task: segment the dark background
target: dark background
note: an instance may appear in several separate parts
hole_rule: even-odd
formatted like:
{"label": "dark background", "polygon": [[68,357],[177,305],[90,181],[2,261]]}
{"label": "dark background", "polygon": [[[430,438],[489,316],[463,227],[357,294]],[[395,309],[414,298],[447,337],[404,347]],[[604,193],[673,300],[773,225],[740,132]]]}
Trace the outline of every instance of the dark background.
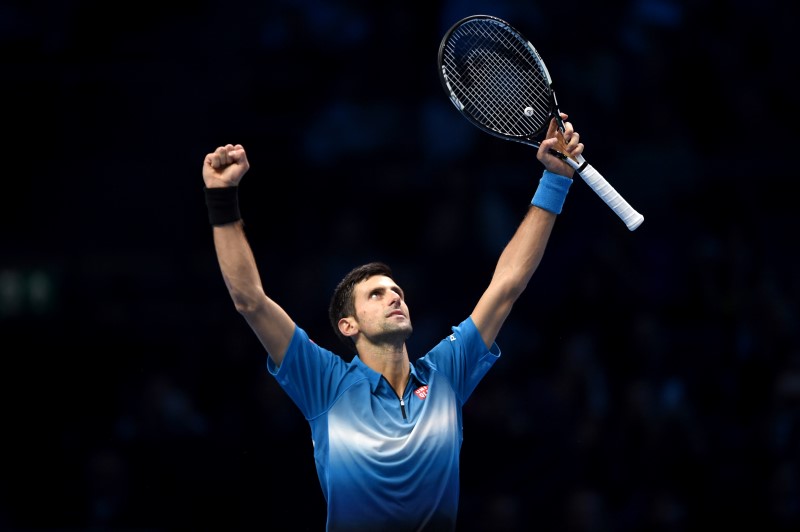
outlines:
{"label": "dark background", "polygon": [[646,218],[632,233],[579,178],[573,186],[543,262],[497,340],[505,354],[466,404],[460,530],[667,531],[743,528],[780,531],[800,528],[800,349],[798,341],[798,271],[795,203],[797,134],[795,14],[790,2],[685,0],[441,2],[289,1],[272,2],[1,2],[0,7],[3,113],[0,255],[1,410],[0,530],[323,530],[325,517],[307,424],[265,369],[266,355],[228,297],[216,263],[202,192],[201,167],[204,155],[223,143],[244,143],[252,166],[241,186],[241,208],[267,291],[321,344],[342,353],[326,320],[327,301],[338,279],[351,267],[372,259],[389,261],[406,292],[416,330],[409,347],[417,357],[467,315],[490,278],[496,258],[524,213],[542,169],[530,147],[481,134],[454,110],[439,84],[435,58],[444,31],[461,17],[482,12],[506,18],[532,40],[549,65],[561,104],[583,136],[586,157]]}

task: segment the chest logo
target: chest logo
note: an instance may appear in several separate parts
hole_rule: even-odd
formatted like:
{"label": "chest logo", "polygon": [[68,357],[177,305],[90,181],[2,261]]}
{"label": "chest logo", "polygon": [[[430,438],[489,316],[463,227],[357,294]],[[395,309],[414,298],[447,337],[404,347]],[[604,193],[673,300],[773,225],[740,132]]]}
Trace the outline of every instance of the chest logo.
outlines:
{"label": "chest logo", "polygon": [[428,387],[429,386],[425,385],[416,389],[414,392],[421,400],[427,399],[426,398],[428,394]]}

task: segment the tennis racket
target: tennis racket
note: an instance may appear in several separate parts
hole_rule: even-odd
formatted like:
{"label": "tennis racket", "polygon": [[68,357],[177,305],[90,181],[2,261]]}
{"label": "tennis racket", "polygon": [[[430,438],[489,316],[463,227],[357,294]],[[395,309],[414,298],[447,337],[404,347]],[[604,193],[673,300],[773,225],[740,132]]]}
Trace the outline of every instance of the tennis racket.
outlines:
{"label": "tennis racket", "polygon": [[[518,31],[504,20],[489,15],[473,15],[456,22],[444,35],[439,49],[438,60],[440,80],[452,103],[469,121],[483,131],[502,139],[520,142],[538,148],[541,143],[537,139],[547,128],[552,118],[556,119],[562,134],[564,127],[549,72],[535,47]],[[566,161],[621,219],[632,232],[643,222],[644,217],[631,206],[582,155],[572,158],[557,150],[550,150],[553,154]],[[559,145],[564,149],[564,140],[562,136]]]}

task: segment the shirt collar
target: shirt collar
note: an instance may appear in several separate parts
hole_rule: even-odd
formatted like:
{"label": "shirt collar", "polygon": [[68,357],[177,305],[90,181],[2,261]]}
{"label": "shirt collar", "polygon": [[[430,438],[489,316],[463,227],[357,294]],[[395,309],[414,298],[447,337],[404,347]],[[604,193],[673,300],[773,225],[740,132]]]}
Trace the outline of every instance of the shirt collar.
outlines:
{"label": "shirt collar", "polygon": [[[370,389],[373,394],[376,392],[378,386],[383,376],[369,367],[362,361],[358,355],[355,355],[351,362],[368,380],[370,384]],[[413,363],[410,366],[410,371],[411,377],[409,382],[413,381],[419,385],[427,385],[426,380],[421,377]],[[414,386],[415,390],[418,386]]]}

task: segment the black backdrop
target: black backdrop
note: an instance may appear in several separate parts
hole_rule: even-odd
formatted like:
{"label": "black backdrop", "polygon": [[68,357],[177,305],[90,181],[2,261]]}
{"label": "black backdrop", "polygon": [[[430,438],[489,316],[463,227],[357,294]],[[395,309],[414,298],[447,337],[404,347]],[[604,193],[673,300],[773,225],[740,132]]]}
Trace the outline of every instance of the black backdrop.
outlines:
{"label": "black backdrop", "polygon": [[574,184],[543,263],[497,340],[505,354],[466,405],[460,530],[702,530],[738,524],[763,530],[793,530],[800,525],[798,275],[792,156],[797,144],[791,37],[795,17],[787,2],[640,0],[552,5],[540,1],[391,3],[319,1],[273,2],[2,3],[0,10],[4,142],[0,236],[0,306],[3,458],[0,462],[0,528],[11,530],[322,530],[325,514],[306,423],[265,370],[265,354],[230,302],[216,264],[202,193],[201,166],[204,155],[222,143],[244,143],[253,167],[241,185],[241,205],[266,289],[320,343],[341,352],[326,321],[326,303],[336,282],[350,267],[373,258],[389,262],[406,291],[415,327],[410,349],[417,356],[468,314],[490,277],[495,260],[525,210],[541,170],[532,149],[480,134],[449,105],[436,76],[436,52],[446,28],[463,16],[484,12],[506,18],[532,39],[552,70],[560,100],[587,144],[586,156],[646,218],[633,233],[580,180]]}

